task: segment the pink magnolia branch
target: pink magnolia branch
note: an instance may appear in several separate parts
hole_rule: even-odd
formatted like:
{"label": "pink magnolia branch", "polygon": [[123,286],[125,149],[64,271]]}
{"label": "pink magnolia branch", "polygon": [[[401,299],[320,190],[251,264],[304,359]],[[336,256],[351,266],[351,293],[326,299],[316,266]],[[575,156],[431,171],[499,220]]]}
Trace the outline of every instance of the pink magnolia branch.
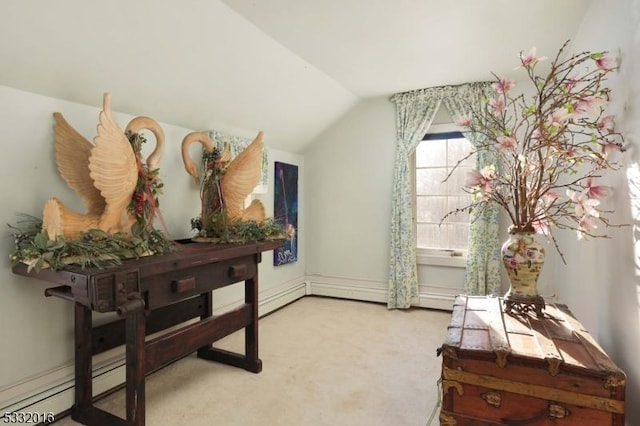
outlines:
{"label": "pink magnolia branch", "polygon": [[613,117],[603,115],[611,92],[604,84],[607,75],[617,69],[617,64],[604,52],[584,52],[566,57],[567,40],[551,61],[548,73],[542,76],[537,73],[536,65],[544,58],[536,58],[534,54],[520,55],[521,68],[525,70],[528,82],[534,86],[533,97],[512,93],[515,82],[495,75],[494,92],[480,107],[469,107],[469,116],[460,123],[476,138],[476,147],[453,168],[474,155],[485,154],[495,163],[486,165],[480,170],[472,170],[466,190],[474,195],[474,202],[458,212],[480,208],[490,203],[496,203],[507,213],[515,231],[541,230],[555,241],[550,228],[575,230],[579,236],[606,237],[591,231],[595,228],[594,219],[607,226],[611,226],[603,211],[597,210],[600,197],[608,191],[594,189],[593,180],[600,177],[603,170],[619,168],[618,164],[610,159],[611,151],[623,151],[624,138],[614,128]]}

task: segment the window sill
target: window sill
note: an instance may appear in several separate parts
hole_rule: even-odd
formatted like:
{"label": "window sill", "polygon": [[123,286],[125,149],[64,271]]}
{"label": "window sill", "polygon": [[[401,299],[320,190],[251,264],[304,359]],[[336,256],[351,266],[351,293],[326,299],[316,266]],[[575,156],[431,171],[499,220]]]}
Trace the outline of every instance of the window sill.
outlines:
{"label": "window sill", "polygon": [[416,260],[418,265],[443,266],[448,267],[465,268],[467,260],[466,257],[458,256],[451,256],[431,254],[417,254]]}

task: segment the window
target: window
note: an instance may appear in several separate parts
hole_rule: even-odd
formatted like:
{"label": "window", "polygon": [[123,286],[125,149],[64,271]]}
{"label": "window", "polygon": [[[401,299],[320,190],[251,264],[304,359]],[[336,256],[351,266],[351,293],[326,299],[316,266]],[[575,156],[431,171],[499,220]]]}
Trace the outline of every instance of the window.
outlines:
{"label": "window", "polygon": [[[414,213],[418,251],[422,254],[461,256],[466,253],[469,229],[469,213],[464,212],[451,215],[443,222],[443,217],[449,212],[468,205],[471,201],[471,195],[463,191],[467,173],[474,167],[475,157],[470,157],[456,167],[457,163],[472,151],[472,145],[460,132],[428,133],[418,146],[414,155],[415,167],[414,185],[415,193]],[[445,180],[451,172],[449,179]]]}

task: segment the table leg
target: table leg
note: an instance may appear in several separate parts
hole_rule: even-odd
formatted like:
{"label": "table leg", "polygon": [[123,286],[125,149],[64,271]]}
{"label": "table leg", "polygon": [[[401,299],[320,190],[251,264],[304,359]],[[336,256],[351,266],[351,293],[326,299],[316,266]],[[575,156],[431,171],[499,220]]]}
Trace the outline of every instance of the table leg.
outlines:
{"label": "table leg", "polygon": [[126,318],[125,322],[126,334],[125,342],[126,346],[126,416],[127,424],[134,426],[141,426],[145,425],[145,320],[144,301],[138,300],[138,305],[134,305],[133,309],[129,309],[126,313]]}
{"label": "table leg", "polygon": [[[242,309],[245,310],[243,323],[245,332],[245,351],[244,355],[214,347],[210,344],[206,346],[198,348],[197,353],[200,358],[223,363],[241,368],[251,372],[258,373],[262,372],[262,362],[258,357],[258,280],[256,275],[255,277],[245,280],[245,303]],[[220,318],[226,325],[235,324],[235,322],[229,323],[229,315],[232,313],[225,313]],[[210,317],[213,311],[210,304],[209,307],[201,318],[204,319]],[[209,295],[207,301],[211,303],[211,295]]]}
{"label": "table leg", "polygon": [[258,337],[258,277],[257,275],[252,278],[245,281],[245,303],[251,306],[252,312],[251,316],[252,316],[251,322],[245,329],[245,355],[249,370],[255,373],[258,373],[262,371],[262,362],[259,358]]}
{"label": "table leg", "polygon": [[74,317],[75,367],[75,402],[74,411],[82,411],[92,406],[92,362],[91,343],[92,313],[90,309],[83,305],[75,302]]}
{"label": "table leg", "polygon": [[[92,312],[88,307],[76,302],[74,309],[74,330],[75,352],[75,400],[71,416],[73,420],[84,425],[99,426],[127,426],[135,424],[129,423],[111,414],[93,406],[92,387]],[[136,423],[136,426],[144,425]]]}

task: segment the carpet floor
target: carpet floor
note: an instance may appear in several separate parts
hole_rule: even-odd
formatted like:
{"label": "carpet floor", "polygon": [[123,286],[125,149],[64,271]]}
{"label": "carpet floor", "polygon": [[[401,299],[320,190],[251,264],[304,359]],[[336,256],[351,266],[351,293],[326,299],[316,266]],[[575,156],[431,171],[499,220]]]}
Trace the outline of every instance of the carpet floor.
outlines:
{"label": "carpet floor", "polygon": [[[236,368],[199,359],[193,354],[167,366],[146,378],[146,424],[150,426],[178,425],[201,426],[252,426],[256,425],[299,426],[425,426],[438,400],[437,381],[440,375],[441,358],[436,357],[436,349],[443,343],[451,314],[447,312],[417,308],[406,310],[389,310],[382,304],[318,297],[305,297],[261,319],[259,323],[260,357],[263,363],[263,372],[255,374]],[[96,406],[122,417],[125,412],[125,391],[119,390],[97,402]],[[242,330],[216,342],[215,346],[244,353],[244,334]],[[78,425],[68,416],[56,422],[57,426]],[[439,425],[436,415],[432,425]]]}

